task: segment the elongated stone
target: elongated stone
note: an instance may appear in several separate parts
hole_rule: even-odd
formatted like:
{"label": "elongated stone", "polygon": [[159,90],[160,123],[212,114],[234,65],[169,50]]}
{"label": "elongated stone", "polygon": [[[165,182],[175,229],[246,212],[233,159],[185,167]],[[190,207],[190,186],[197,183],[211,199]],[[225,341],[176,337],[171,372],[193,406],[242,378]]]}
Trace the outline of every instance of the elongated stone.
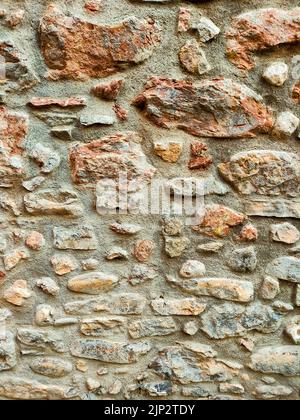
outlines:
{"label": "elongated stone", "polygon": [[12,333],[1,327],[0,332],[0,371],[6,371],[14,368],[17,364],[17,356],[15,343],[14,339],[14,335]]}
{"label": "elongated stone", "polygon": [[156,318],[152,318],[150,319],[146,319],[135,321],[130,322],[128,331],[130,336],[135,339],[147,337],[165,336],[170,335],[177,331],[178,328],[175,322],[172,318],[164,318],[160,319]]}
{"label": "elongated stone", "polygon": [[251,358],[251,363],[249,366],[252,370],[266,374],[280,374],[284,376],[300,376],[300,346],[275,346],[273,347],[269,347],[263,348],[254,353]]}
{"label": "elongated stone", "polygon": [[241,85],[229,79],[222,79],[206,80],[195,83],[179,80],[152,77],[148,82],[143,92],[134,100],[134,104],[141,109],[150,120],[157,125],[164,128],[179,128],[195,136],[202,137],[228,138],[253,137],[258,133],[270,132],[274,124],[272,112],[265,105],[262,98],[245,85]]}
{"label": "elongated stone", "polygon": [[184,316],[194,316],[199,315],[204,312],[207,306],[206,304],[201,302],[194,298],[188,298],[166,299],[160,298],[152,301],[151,306],[154,311],[160,315],[167,316],[171,315]]}
{"label": "elongated stone", "polygon": [[272,276],[281,280],[285,280],[294,283],[300,283],[300,259],[295,257],[287,256],[283,256],[285,257],[280,257],[274,260],[267,266],[266,270],[266,274]]}
{"label": "elongated stone", "polygon": [[181,279],[177,279],[170,276],[167,279],[170,283],[186,292],[199,296],[209,296],[231,301],[246,303],[252,301],[254,298],[254,287],[251,282],[224,278],[213,278]]}
{"label": "elongated stone", "polygon": [[54,378],[61,378],[66,376],[71,372],[73,367],[71,362],[65,361],[61,359],[50,357],[45,358],[37,358],[30,364],[30,368],[36,373],[40,375],[49,377]]}
{"label": "elongated stone", "polygon": [[69,290],[78,293],[93,294],[91,295],[97,294],[111,290],[116,287],[119,281],[117,277],[113,275],[97,272],[92,272],[75,277],[69,280],[68,285]]}
{"label": "elongated stone", "polygon": [[150,344],[144,343],[133,344],[110,342],[98,339],[99,340],[91,340],[78,340],[73,343],[71,347],[71,354],[76,357],[87,359],[95,360],[108,363],[125,364],[129,364],[136,363],[142,355],[146,355],[150,351],[152,347]]}

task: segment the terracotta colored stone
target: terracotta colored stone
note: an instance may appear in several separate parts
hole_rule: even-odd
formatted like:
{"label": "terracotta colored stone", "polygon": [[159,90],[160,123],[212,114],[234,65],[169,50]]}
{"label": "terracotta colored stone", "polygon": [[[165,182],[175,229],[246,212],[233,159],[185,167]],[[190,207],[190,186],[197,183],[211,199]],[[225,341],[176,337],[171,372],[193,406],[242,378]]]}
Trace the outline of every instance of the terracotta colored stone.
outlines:
{"label": "terracotta colored stone", "polygon": [[122,121],[127,121],[128,119],[128,111],[124,108],[121,106],[117,104],[114,104],[113,109],[118,119]]}
{"label": "terracotta colored stone", "polygon": [[73,181],[78,184],[83,185],[94,185],[101,179],[118,179],[121,172],[125,172],[130,180],[137,178],[141,180],[150,180],[155,173],[155,169],[148,164],[140,146],[142,140],[138,134],[134,133],[118,134],[106,137],[74,148],[70,153],[69,157],[72,170]]}
{"label": "terracotta colored stone", "polygon": [[143,92],[132,102],[142,110],[144,115],[157,125],[164,128],[178,128],[198,137],[234,138],[247,137],[254,137],[257,132],[262,133],[270,132],[274,124],[272,112],[265,106],[261,97],[244,85],[239,84],[229,79],[221,79],[205,80],[195,83],[187,81],[153,77],[148,81]]}
{"label": "terracotta colored stone", "polygon": [[111,101],[117,99],[118,96],[121,90],[125,83],[126,82],[122,79],[118,79],[120,80],[114,80],[110,82],[106,83],[102,83],[97,85],[92,89],[92,93],[96,96],[102,99]]}
{"label": "terracotta colored stone", "polygon": [[103,0],[92,0],[94,1],[89,1],[85,2],[84,6],[87,11],[93,13],[101,11],[101,10],[103,6]]}
{"label": "terracotta colored stone", "polygon": [[60,98],[42,97],[37,97],[30,100],[29,105],[33,106],[34,107],[41,107],[56,106],[64,108],[69,107],[87,106],[86,105],[86,100],[83,98],[77,98],[73,97],[61,99]]}
{"label": "terracotta colored stone", "polygon": [[193,170],[198,169],[206,169],[213,163],[213,159],[211,155],[208,153],[208,149],[207,145],[201,142],[197,141],[196,141],[191,144],[191,155],[192,157],[189,162],[189,169]]}
{"label": "terracotta colored stone", "polygon": [[8,111],[8,109],[4,107],[0,107],[0,146],[1,150],[0,157],[0,187],[11,187],[18,178],[24,175],[25,170],[22,156],[24,153],[23,144],[28,132],[28,119],[25,115]]}
{"label": "terracotta colored stone", "polygon": [[188,32],[191,26],[192,14],[192,10],[184,7],[181,7],[179,11],[178,18],[178,31],[179,33]]}
{"label": "terracotta colored stone", "polygon": [[258,236],[259,236],[257,228],[250,223],[245,226],[242,229],[240,233],[237,237],[237,241],[244,242],[254,242],[258,240]]}
{"label": "terracotta colored stone", "polygon": [[244,13],[234,18],[231,29],[227,32],[227,51],[229,59],[238,67],[245,70],[250,70],[255,67],[255,62],[252,56],[253,52],[260,52],[283,44],[294,43],[300,40],[300,8],[297,7],[289,10],[272,8],[259,9]]}
{"label": "terracotta colored stone", "polygon": [[27,247],[33,250],[38,251],[45,245],[45,241],[44,237],[41,233],[34,231],[27,236],[25,242]]}
{"label": "terracotta colored stone", "polygon": [[89,77],[104,77],[114,73],[129,65],[140,63],[149,58],[160,41],[160,30],[152,19],[144,20],[139,20],[133,17],[113,26],[97,25],[63,14],[57,6],[50,4],[47,9],[41,21],[40,28],[40,39],[42,52],[47,65],[51,70],[49,76],[53,79],[65,78],[70,79],[85,79]]}
{"label": "terracotta colored stone", "polygon": [[5,300],[15,306],[21,307],[24,303],[24,299],[26,299],[30,298],[32,294],[28,288],[27,282],[23,280],[18,280],[14,282],[12,286],[6,289],[3,296]]}
{"label": "terracotta colored stone", "polygon": [[296,84],[293,88],[292,92],[292,96],[293,100],[297,102],[298,103],[300,103],[300,83]]}
{"label": "terracotta colored stone", "polygon": [[149,260],[155,248],[155,243],[154,245],[153,241],[147,240],[142,240],[140,241],[139,241],[135,244],[134,255],[136,259],[140,262],[145,262]]}
{"label": "terracotta colored stone", "polygon": [[232,228],[236,226],[240,225],[246,220],[246,216],[233,210],[221,205],[214,204],[206,207],[205,214],[201,224],[198,226],[194,226],[193,230],[211,237],[225,237],[229,235]]}

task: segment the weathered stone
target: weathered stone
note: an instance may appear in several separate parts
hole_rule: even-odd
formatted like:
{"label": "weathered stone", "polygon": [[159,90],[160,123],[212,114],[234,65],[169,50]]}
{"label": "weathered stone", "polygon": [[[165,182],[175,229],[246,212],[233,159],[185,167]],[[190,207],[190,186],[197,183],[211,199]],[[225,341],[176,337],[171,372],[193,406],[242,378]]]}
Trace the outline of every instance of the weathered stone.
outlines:
{"label": "weathered stone", "polygon": [[272,240],[276,242],[282,242],[288,244],[293,244],[297,242],[300,238],[300,233],[298,229],[293,225],[287,222],[282,224],[273,225],[270,227],[270,231]]}
{"label": "weathered stone", "polygon": [[83,98],[77,98],[73,97],[67,98],[62,98],[40,97],[35,97],[37,98],[32,98],[28,104],[33,107],[49,107],[54,106],[63,108],[74,107],[79,107],[86,106],[86,100]]}
{"label": "weathered stone", "polygon": [[188,165],[189,169],[193,170],[198,169],[206,169],[213,163],[213,159],[211,155],[209,154],[207,145],[199,141],[194,141],[191,145],[191,158]]}
{"label": "weathered stone", "polygon": [[152,397],[160,397],[158,398],[167,397],[173,395],[173,386],[171,382],[167,381],[163,382],[155,383],[148,383],[140,385],[139,388],[142,392],[146,393],[147,396]]}
{"label": "weathered stone", "polygon": [[185,278],[197,278],[202,277],[204,276],[206,272],[206,268],[204,264],[199,261],[195,260],[189,260],[185,262],[181,268],[180,273],[181,276]]}
{"label": "weathered stone", "polygon": [[183,224],[182,220],[179,219],[181,218],[173,217],[164,217],[163,220],[163,234],[167,236],[177,236],[182,234],[183,228]]}
{"label": "weathered stone", "polygon": [[38,382],[34,380],[28,380],[16,377],[1,377],[0,382],[0,396],[6,398],[14,400],[65,400],[72,399],[78,396],[78,394],[73,387],[66,387],[53,385],[49,385]]}
{"label": "weathered stone", "polygon": [[1,72],[4,76],[3,78],[1,74],[1,84],[5,84],[4,85],[7,91],[12,92],[21,91],[21,92],[32,88],[38,83],[38,79],[29,66],[27,58],[21,56],[19,51],[15,48],[14,44],[10,41],[0,41],[0,48],[1,66],[5,66],[4,67]]}
{"label": "weathered stone", "polygon": [[52,306],[45,304],[37,305],[35,317],[35,321],[38,326],[45,326],[52,325],[54,324],[55,314],[55,310]]}
{"label": "weathered stone", "polygon": [[144,312],[146,305],[146,300],[141,294],[135,294],[125,293],[121,295],[112,295],[108,298],[93,299],[69,302],[64,305],[65,313],[72,315],[84,315],[101,312],[106,312],[113,315],[140,315]]}
{"label": "weathered stone", "polygon": [[196,343],[190,342],[181,345],[168,347],[160,351],[158,357],[151,363],[150,368],[164,378],[183,384],[189,384],[205,382],[226,382],[232,379],[238,372],[236,369],[230,368],[224,363],[215,360],[216,353],[214,351],[211,347]]}
{"label": "weathered stone", "polygon": [[266,347],[261,349],[252,355],[251,360],[251,364],[248,366],[254,371],[266,374],[279,374],[285,376],[300,376],[300,346],[280,346],[278,347],[274,346],[272,347]]}
{"label": "weathered stone", "polygon": [[267,334],[273,333],[279,329],[281,325],[281,321],[282,317],[274,312],[272,308],[256,303],[249,307],[245,307],[240,305],[234,305],[226,304],[219,306],[215,306],[208,310],[202,317],[202,331],[206,333],[211,338],[218,340],[242,335],[250,331],[256,331]]}
{"label": "weathered stone", "polygon": [[134,104],[143,110],[145,115],[153,122],[162,128],[179,128],[191,134],[199,137],[234,138],[255,136],[255,132],[270,132],[273,126],[273,117],[271,111],[264,105],[261,97],[244,85],[240,85],[229,79],[222,79],[206,80],[196,83],[168,79],[152,78],[146,85],[145,90],[135,99]]}
{"label": "weathered stone", "polygon": [[113,100],[117,99],[118,96],[121,90],[125,83],[126,82],[122,79],[118,79],[120,80],[114,80],[108,83],[102,83],[97,85],[92,89],[92,93],[96,96],[102,99],[107,100],[113,101]]}
{"label": "weathered stone", "polygon": [[191,336],[192,336],[196,335],[199,330],[199,327],[197,322],[195,321],[190,321],[186,323],[185,323],[183,327],[183,332],[188,335]]}
{"label": "weathered stone", "polygon": [[202,16],[197,23],[196,28],[198,32],[201,41],[203,42],[207,42],[212,40],[217,37],[220,33],[221,31],[219,27],[210,19],[206,17]]}
{"label": "weathered stone", "polygon": [[56,254],[50,260],[54,271],[57,275],[62,276],[63,276],[70,273],[70,272],[74,271],[78,268],[78,264],[75,259],[71,256],[70,256],[63,254]]}
{"label": "weathered stone", "polygon": [[191,27],[192,12],[191,9],[189,9],[184,7],[180,7],[178,15],[178,32],[181,33],[188,32]]}
{"label": "weathered stone", "polygon": [[225,237],[229,235],[233,227],[240,225],[246,220],[246,216],[231,209],[217,204],[216,204],[206,206],[205,211],[204,218],[199,226],[194,226],[193,230],[202,234],[212,237],[221,238]]}
{"label": "weathered stone", "polygon": [[25,10],[21,9],[16,9],[7,14],[7,15],[5,18],[6,25],[13,29],[22,24],[25,16]]}
{"label": "weathered stone", "polygon": [[128,120],[129,111],[120,105],[116,103],[113,106],[113,110],[115,113],[115,114],[120,121],[123,122]]}
{"label": "weathered stone", "polygon": [[254,150],[252,151],[239,153],[233,156],[229,163],[219,165],[219,171],[226,180],[231,183],[238,192],[245,195],[255,194],[271,196],[283,195],[290,197],[296,197],[299,192],[300,168],[299,170],[298,158],[296,154],[279,151]]}
{"label": "weathered stone", "polygon": [[81,225],[70,228],[56,227],[53,229],[54,241],[54,247],[61,250],[93,250],[97,249],[98,244],[93,228],[90,226],[85,225]]}
{"label": "weathered stone", "polygon": [[127,251],[122,248],[118,247],[114,247],[106,252],[105,256],[108,261],[119,260],[128,260],[129,256]]}
{"label": "weathered stone", "polygon": [[80,118],[80,124],[85,127],[90,127],[98,125],[103,126],[109,126],[114,125],[116,121],[114,117],[109,115],[92,115],[88,114],[86,115],[82,115]]}
{"label": "weathered stone", "polygon": [[133,344],[110,342],[98,339],[98,340],[89,339],[91,340],[77,340],[71,344],[71,354],[76,357],[100,361],[109,363],[124,364],[129,364],[136,363],[140,357],[146,355],[152,348],[150,344],[143,343]]}
{"label": "weathered stone", "polygon": [[25,162],[23,156],[24,154],[23,143],[27,135],[29,127],[28,118],[26,115],[9,111],[5,107],[1,106],[0,109],[0,151],[1,149],[0,158],[0,188],[8,188],[13,186],[25,173]]}
{"label": "weathered stone", "polygon": [[292,94],[292,98],[296,103],[300,103],[300,83],[298,83],[293,87]]}
{"label": "weathered stone", "polygon": [[137,242],[136,242],[133,254],[134,254],[135,258],[140,262],[146,262],[150,259],[155,248],[155,245],[153,241],[149,240],[141,240]]}
{"label": "weathered stone", "polygon": [[288,397],[292,395],[294,391],[292,388],[285,386],[281,385],[275,386],[261,385],[256,388],[255,392],[256,394],[260,399],[267,400],[276,399],[277,401],[279,397],[283,398],[284,397]]}
{"label": "weathered stone", "polygon": [[229,59],[238,67],[242,69],[249,70],[256,66],[251,53],[264,51],[279,45],[297,42],[300,40],[299,29],[299,24],[300,8],[297,7],[289,10],[272,8],[259,9],[244,13],[234,18],[231,29],[227,33],[228,44],[227,45],[227,51]]}
{"label": "weathered stone", "polygon": [[212,195],[225,195],[230,191],[226,184],[222,182],[217,178],[213,176],[209,176],[201,178],[197,177],[181,178],[174,178],[169,180],[165,183],[165,187],[171,194],[171,195],[183,197],[192,197]]}
{"label": "weathered stone", "polygon": [[286,326],[286,331],[287,335],[291,338],[294,344],[300,344],[300,316],[297,316],[288,321],[287,325]]}
{"label": "weathered stone", "polygon": [[245,248],[233,250],[229,256],[228,254],[228,265],[233,271],[242,273],[246,273],[255,271],[258,263],[256,250],[253,246]]}
{"label": "weathered stone", "polygon": [[280,113],[277,118],[276,121],[274,128],[274,133],[279,136],[281,137],[292,136],[296,131],[299,126],[300,120],[297,116],[296,116],[290,111],[287,111]]}
{"label": "weathered stone", "polygon": [[288,78],[289,68],[287,64],[283,62],[275,62],[268,66],[264,72],[263,77],[264,79],[272,85],[279,87],[283,86],[285,82],[286,82]]}
{"label": "weathered stone", "polygon": [[212,242],[207,242],[198,246],[197,249],[199,252],[212,253],[217,253],[224,247],[224,243],[222,242],[214,242],[210,241]]}
{"label": "weathered stone", "polygon": [[300,219],[300,201],[296,200],[288,199],[272,199],[268,198],[266,199],[253,199],[245,201],[245,211],[248,216],[274,217],[279,218],[293,218]]}
{"label": "weathered stone", "polygon": [[17,359],[16,348],[14,339],[14,335],[5,328],[1,327],[0,330],[0,371],[6,371],[14,368],[17,364]]}
{"label": "weathered stone", "polygon": [[58,358],[49,357],[47,358],[37,358],[30,364],[30,368],[36,373],[40,375],[45,376],[52,378],[61,378],[66,376],[71,373],[73,368],[72,363]]}
{"label": "weathered stone", "polygon": [[250,223],[245,226],[242,229],[240,233],[236,238],[237,241],[242,242],[254,242],[258,240],[259,234],[257,228]]}
{"label": "weathered stone", "polygon": [[[160,31],[154,21],[150,19],[141,21],[134,17],[129,18],[121,23],[114,26],[97,25],[63,14],[58,7],[52,4],[48,6],[40,25],[40,33],[41,49],[47,65],[51,69],[50,77],[55,80],[60,78],[77,79],[84,79],[88,77],[104,77],[116,72],[125,66],[141,63],[151,56],[160,39]],[[77,40],[81,40],[80,49]]]}
{"label": "weathered stone", "polygon": [[176,258],[181,256],[188,248],[190,244],[190,240],[186,237],[179,237],[181,238],[173,237],[165,237],[165,251],[167,255],[171,258]]}
{"label": "weathered stone", "polygon": [[160,298],[151,301],[151,306],[154,311],[160,315],[165,316],[175,315],[178,316],[195,316],[199,315],[204,312],[207,306],[205,303],[199,302],[197,299],[191,298],[168,299]]}
{"label": "weathered stone", "polygon": [[122,318],[112,317],[98,317],[96,318],[86,319],[81,322],[80,330],[83,335],[88,336],[98,336],[103,337],[104,333],[116,329],[120,329],[122,330],[125,323]]}
{"label": "weathered stone", "polygon": [[191,397],[195,399],[206,398],[210,397],[215,394],[215,391],[210,388],[206,387],[202,387],[196,386],[198,387],[187,388],[183,388],[182,391],[182,395],[185,397]]}
{"label": "weathered stone", "polygon": [[268,300],[272,300],[276,298],[280,293],[281,292],[280,285],[279,281],[269,276],[266,276],[264,280],[263,284],[260,290],[260,294],[262,298]]}
{"label": "weathered stone", "polygon": [[285,256],[284,257],[280,257],[274,260],[267,266],[266,270],[266,274],[267,274],[280,280],[284,280],[295,283],[300,283],[300,259],[295,257]]}
{"label": "weathered stone", "polygon": [[12,304],[12,305],[20,307],[24,305],[24,300],[29,298],[33,295],[28,287],[27,282],[23,280],[18,280],[13,283],[13,285],[8,288],[4,291],[3,297],[7,302]]}
{"label": "weathered stone", "polygon": [[281,314],[286,314],[293,311],[294,309],[293,305],[291,305],[291,304],[278,300],[274,302],[273,301],[272,307],[275,311]]}
{"label": "weathered stone", "polygon": [[17,338],[20,344],[28,348],[34,348],[43,350],[50,349],[58,353],[63,353],[67,351],[66,346],[61,335],[59,335],[42,330],[39,330],[31,328],[20,328],[17,332]]}
{"label": "weathered stone", "polygon": [[83,260],[82,263],[82,267],[84,271],[92,271],[96,270],[99,264],[99,261],[97,259],[93,258],[88,258],[90,259]]}
{"label": "weathered stone", "polygon": [[39,176],[23,182],[22,185],[26,190],[32,192],[34,191],[45,182],[46,178],[42,176]]}
{"label": "weathered stone", "polygon": [[41,143],[37,143],[31,151],[30,156],[39,164],[41,168],[41,172],[44,174],[48,174],[52,172],[60,166],[61,160],[59,153],[50,148],[46,147],[42,144]]}
{"label": "weathered stone", "polygon": [[53,279],[44,277],[45,278],[38,279],[36,282],[36,286],[42,290],[45,293],[52,296],[58,296],[60,291],[60,287],[57,284]]}
{"label": "weathered stone", "polygon": [[3,259],[4,266],[7,271],[10,271],[17,266],[20,262],[28,259],[29,257],[29,253],[24,249],[17,249],[4,254]]}
{"label": "weathered stone", "polygon": [[209,296],[221,299],[237,302],[244,302],[242,303],[251,302],[254,298],[254,288],[252,283],[248,281],[244,281],[222,278],[204,278],[182,279],[178,279],[168,276],[167,279],[170,284],[180,288],[185,292],[193,294],[197,296]]}
{"label": "weathered stone", "polygon": [[234,384],[224,383],[219,385],[219,390],[221,393],[238,394],[244,394],[245,392],[245,388],[240,384]]}
{"label": "weathered stone", "polygon": [[44,246],[46,242],[44,236],[40,233],[36,231],[33,231],[26,237],[25,242],[26,246],[31,249],[35,251],[40,251]]}
{"label": "weathered stone", "polygon": [[295,302],[296,306],[299,307],[300,307],[300,285],[297,285],[296,291]]}
{"label": "weathered stone", "polygon": [[132,270],[128,279],[129,283],[133,286],[136,286],[153,280],[158,277],[158,275],[157,271],[145,265],[144,265],[139,264],[134,266]]}
{"label": "weathered stone", "polygon": [[186,70],[191,74],[200,75],[207,73],[212,69],[207,59],[204,51],[195,40],[189,40],[180,50],[179,54],[179,58],[182,66]]}
{"label": "weathered stone", "polygon": [[177,142],[173,142],[169,141],[171,142],[165,143],[160,142],[154,144],[154,151],[156,155],[162,158],[165,162],[170,163],[177,163],[182,153],[183,147],[181,143]]}
{"label": "weathered stone", "polygon": [[24,201],[25,207],[28,213],[32,215],[59,215],[68,216],[79,217],[83,215],[83,209],[82,205],[79,200],[77,193],[71,190],[67,189],[60,189],[56,191],[50,190],[45,190],[34,193],[28,194],[24,196]]}
{"label": "weathered stone", "polygon": [[172,334],[178,330],[178,328],[175,322],[172,318],[164,318],[160,319],[156,318],[152,318],[150,319],[146,319],[135,321],[130,322],[128,330],[130,337],[136,339],[148,337],[166,336]]}
{"label": "weathered stone", "polygon": [[132,224],[116,223],[113,224],[109,226],[112,231],[121,235],[135,235],[141,231],[142,230],[141,226]]}
{"label": "weathered stone", "polygon": [[84,274],[73,278],[68,281],[68,290],[78,293],[82,293],[94,295],[111,290],[117,286],[119,282],[118,278],[116,276],[99,272],[94,272],[90,273]]}

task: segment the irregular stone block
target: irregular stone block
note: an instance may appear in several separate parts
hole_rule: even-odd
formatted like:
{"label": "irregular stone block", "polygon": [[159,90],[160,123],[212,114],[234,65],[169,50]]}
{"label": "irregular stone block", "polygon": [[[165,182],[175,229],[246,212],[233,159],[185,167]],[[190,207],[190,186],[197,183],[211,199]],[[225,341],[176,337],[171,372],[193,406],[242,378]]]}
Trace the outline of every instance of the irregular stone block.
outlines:
{"label": "irregular stone block", "polygon": [[160,30],[152,19],[140,20],[134,17],[129,18],[121,23],[113,26],[94,24],[65,14],[56,6],[51,3],[45,11],[40,24],[40,40],[42,53],[46,63],[51,70],[50,77],[55,80],[60,78],[75,79],[85,79],[89,77],[104,77],[117,72],[127,66],[141,63],[150,57],[160,41]]}
{"label": "irregular stone block", "polygon": [[17,338],[20,344],[26,347],[39,349],[43,350],[50,349],[58,353],[63,353],[67,351],[66,346],[61,335],[56,334],[48,332],[43,330],[39,330],[32,328],[20,328],[17,332]]}
{"label": "irregular stone block", "polygon": [[86,225],[81,225],[79,226],[75,226],[71,228],[57,227],[53,228],[54,242],[54,247],[61,250],[97,250],[98,244],[94,231],[93,227]]}
{"label": "irregular stone block", "polygon": [[146,319],[135,321],[130,322],[128,330],[130,337],[136,339],[147,337],[167,336],[172,334],[178,330],[178,328],[175,322],[172,318],[164,318],[162,319],[153,318],[149,319]]}
{"label": "irregular stone block", "polygon": [[300,346],[275,346],[273,347],[266,347],[259,350],[251,356],[251,364],[248,366],[254,371],[266,374],[278,374],[289,377],[296,376],[300,376]]}
{"label": "irregular stone block", "polygon": [[300,219],[300,201],[296,200],[289,199],[285,199],[281,198],[280,200],[268,199],[248,199],[245,203],[245,213],[249,216],[271,217],[282,218],[291,218]]}
{"label": "irregular stone block", "polygon": [[267,274],[278,279],[300,284],[300,259],[295,257],[285,256],[284,257],[280,257],[274,260],[267,266],[266,270],[266,274]]}
{"label": "irregular stone block", "polygon": [[273,309],[267,306],[264,306],[258,303],[256,303],[248,307],[238,305],[225,304],[220,306],[215,306],[208,310],[202,317],[202,331],[206,333],[210,338],[219,340],[231,337],[236,337],[244,334],[250,331],[257,331],[266,334],[274,333],[276,331],[280,328],[282,319],[281,315],[275,313]]}
{"label": "irregular stone block", "polygon": [[276,196],[281,195],[291,197],[295,197],[299,194],[300,176],[300,169],[297,155],[293,153],[289,153],[280,151],[274,151],[256,150],[252,151],[239,153],[233,156],[229,163],[219,165],[219,170],[222,176],[230,183],[231,183],[238,192],[244,195],[256,194],[270,196]]}
{"label": "irregular stone block", "polygon": [[153,123],[164,128],[179,128],[195,136],[202,137],[229,138],[254,137],[257,132],[262,133],[270,132],[274,124],[272,112],[263,104],[263,99],[248,87],[239,84],[229,79],[222,79],[206,80],[195,83],[185,81],[160,78],[152,78],[146,85],[144,91],[134,100],[134,104],[143,110],[143,114],[147,116]]}
{"label": "irregular stone block", "polygon": [[17,356],[15,343],[14,336],[11,332],[7,331],[6,327],[1,327],[0,332],[0,371],[5,371],[13,369],[17,364]]}
{"label": "irregular stone block", "polygon": [[300,8],[296,7],[290,10],[275,8],[264,8],[244,13],[234,18],[231,29],[227,32],[227,51],[229,59],[238,67],[245,70],[250,70],[256,65],[252,57],[252,53],[265,51],[271,48],[285,44],[291,44],[300,40],[300,26],[299,22],[300,14]]}
{"label": "irregular stone block", "polygon": [[38,358],[34,360],[30,365],[31,370],[36,373],[40,375],[52,378],[61,378],[66,376],[72,372],[73,366],[70,362],[61,359],[50,357],[45,358]]}
{"label": "irregular stone block", "polygon": [[91,339],[89,340],[77,340],[71,344],[71,354],[76,357],[109,363],[124,364],[132,364],[137,362],[140,358],[142,356],[146,355],[151,350],[152,346],[146,343],[131,344],[125,343],[108,342],[100,339],[96,340]]}
{"label": "irregular stone block", "polygon": [[205,303],[200,302],[196,299],[192,298],[182,298],[172,299],[160,298],[151,301],[151,306],[154,311],[160,315],[165,316],[173,315],[180,316],[195,316],[199,315],[204,312],[207,306]]}
{"label": "irregular stone block", "polygon": [[28,194],[24,196],[24,201],[25,207],[28,213],[38,216],[45,215],[55,215],[66,216],[79,217],[83,215],[83,207],[79,200],[77,193],[73,191],[66,189],[60,189],[56,191],[54,190],[45,190],[34,193]]}
{"label": "irregular stone block", "polygon": [[81,333],[87,336],[104,336],[105,332],[117,329],[122,330],[125,322],[122,318],[112,317],[98,317],[96,318],[84,319],[81,323],[80,329]]}
{"label": "irregular stone block", "polygon": [[206,278],[178,279],[168,276],[167,279],[171,285],[178,287],[185,292],[193,294],[197,296],[209,296],[221,299],[238,302],[244,302],[242,303],[251,302],[254,298],[254,287],[252,283],[248,281],[244,281],[222,278],[212,278],[210,279]]}

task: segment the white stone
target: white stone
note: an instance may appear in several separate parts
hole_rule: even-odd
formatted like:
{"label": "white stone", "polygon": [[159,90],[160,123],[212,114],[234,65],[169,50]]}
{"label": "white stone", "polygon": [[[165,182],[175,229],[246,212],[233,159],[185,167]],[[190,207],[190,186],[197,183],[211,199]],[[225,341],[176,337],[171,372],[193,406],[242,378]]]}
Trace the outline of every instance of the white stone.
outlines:
{"label": "white stone", "polygon": [[296,131],[298,127],[300,122],[299,118],[294,115],[291,111],[286,111],[281,113],[280,113],[277,119],[275,124],[274,131],[277,135],[282,136],[289,136],[293,135]]}
{"label": "white stone", "polygon": [[215,24],[211,19],[205,17],[201,17],[199,22],[197,23],[196,27],[198,31],[200,38],[202,42],[207,42],[213,39],[221,33],[220,28],[217,26]]}
{"label": "white stone", "polygon": [[287,64],[283,62],[274,62],[276,63],[272,63],[269,67],[267,67],[263,75],[263,77],[266,81],[275,86],[279,87],[283,86],[286,81],[288,78],[289,68]]}
{"label": "white stone", "polygon": [[180,273],[181,276],[185,278],[197,278],[202,277],[204,276],[206,272],[206,268],[204,264],[199,261],[195,260],[189,260],[185,262],[181,268]]}

